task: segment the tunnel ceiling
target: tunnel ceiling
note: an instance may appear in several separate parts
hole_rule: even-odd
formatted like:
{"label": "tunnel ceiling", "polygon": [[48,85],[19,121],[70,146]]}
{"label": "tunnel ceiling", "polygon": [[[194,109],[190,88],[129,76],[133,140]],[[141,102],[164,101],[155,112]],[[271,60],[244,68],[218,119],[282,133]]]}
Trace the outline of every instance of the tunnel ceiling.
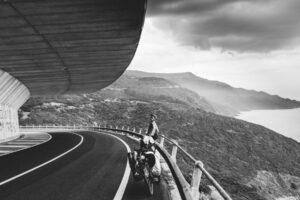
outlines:
{"label": "tunnel ceiling", "polygon": [[91,92],[107,86],[119,77],[128,66],[134,55],[139,41],[144,19],[146,6],[146,0],[5,0],[0,0],[0,68],[18,79],[29,88],[32,95],[53,95],[69,93]]}

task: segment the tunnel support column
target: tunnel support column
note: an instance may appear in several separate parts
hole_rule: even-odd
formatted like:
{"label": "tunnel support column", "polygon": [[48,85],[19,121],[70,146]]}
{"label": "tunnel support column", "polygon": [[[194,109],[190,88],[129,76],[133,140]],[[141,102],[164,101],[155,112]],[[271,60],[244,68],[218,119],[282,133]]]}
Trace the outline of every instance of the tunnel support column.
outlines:
{"label": "tunnel support column", "polygon": [[25,86],[19,81],[8,73],[0,70],[0,142],[13,138],[19,135],[18,109],[29,99],[30,93],[26,86]]}

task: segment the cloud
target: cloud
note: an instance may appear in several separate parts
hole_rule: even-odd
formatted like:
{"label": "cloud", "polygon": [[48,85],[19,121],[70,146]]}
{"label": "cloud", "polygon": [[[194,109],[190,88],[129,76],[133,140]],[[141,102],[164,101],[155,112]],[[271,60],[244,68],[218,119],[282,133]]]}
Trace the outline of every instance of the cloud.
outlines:
{"label": "cloud", "polygon": [[148,16],[152,18],[156,26],[161,29],[170,31],[175,39],[182,45],[194,46],[206,50],[213,48],[218,48],[224,50],[239,52],[267,52],[296,47],[300,44],[300,0],[151,0],[148,4]]}
{"label": "cloud", "polygon": [[196,13],[199,14],[199,12],[208,12],[219,8],[226,4],[233,2],[235,2],[238,0],[152,0],[148,2],[149,6],[148,13],[150,15],[191,15]]}

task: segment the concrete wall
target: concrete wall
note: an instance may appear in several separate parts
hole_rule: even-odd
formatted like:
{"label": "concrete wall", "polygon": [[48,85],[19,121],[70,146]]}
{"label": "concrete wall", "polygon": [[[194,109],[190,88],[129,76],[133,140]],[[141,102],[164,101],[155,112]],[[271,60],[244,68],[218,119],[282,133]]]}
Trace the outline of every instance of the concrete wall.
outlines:
{"label": "concrete wall", "polygon": [[30,93],[28,89],[19,81],[6,72],[0,70],[0,142],[11,138],[19,136],[18,110],[28,99],[30,97]]}

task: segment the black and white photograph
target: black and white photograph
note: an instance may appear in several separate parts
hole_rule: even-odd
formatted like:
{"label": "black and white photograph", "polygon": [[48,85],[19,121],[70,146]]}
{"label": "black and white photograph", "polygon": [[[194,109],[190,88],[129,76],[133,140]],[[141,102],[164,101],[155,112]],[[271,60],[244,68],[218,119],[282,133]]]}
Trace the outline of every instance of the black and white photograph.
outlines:
{"label": "black and white photograph", "polygon": [[0,0],[0,200],[300,200],[300,0]]}

